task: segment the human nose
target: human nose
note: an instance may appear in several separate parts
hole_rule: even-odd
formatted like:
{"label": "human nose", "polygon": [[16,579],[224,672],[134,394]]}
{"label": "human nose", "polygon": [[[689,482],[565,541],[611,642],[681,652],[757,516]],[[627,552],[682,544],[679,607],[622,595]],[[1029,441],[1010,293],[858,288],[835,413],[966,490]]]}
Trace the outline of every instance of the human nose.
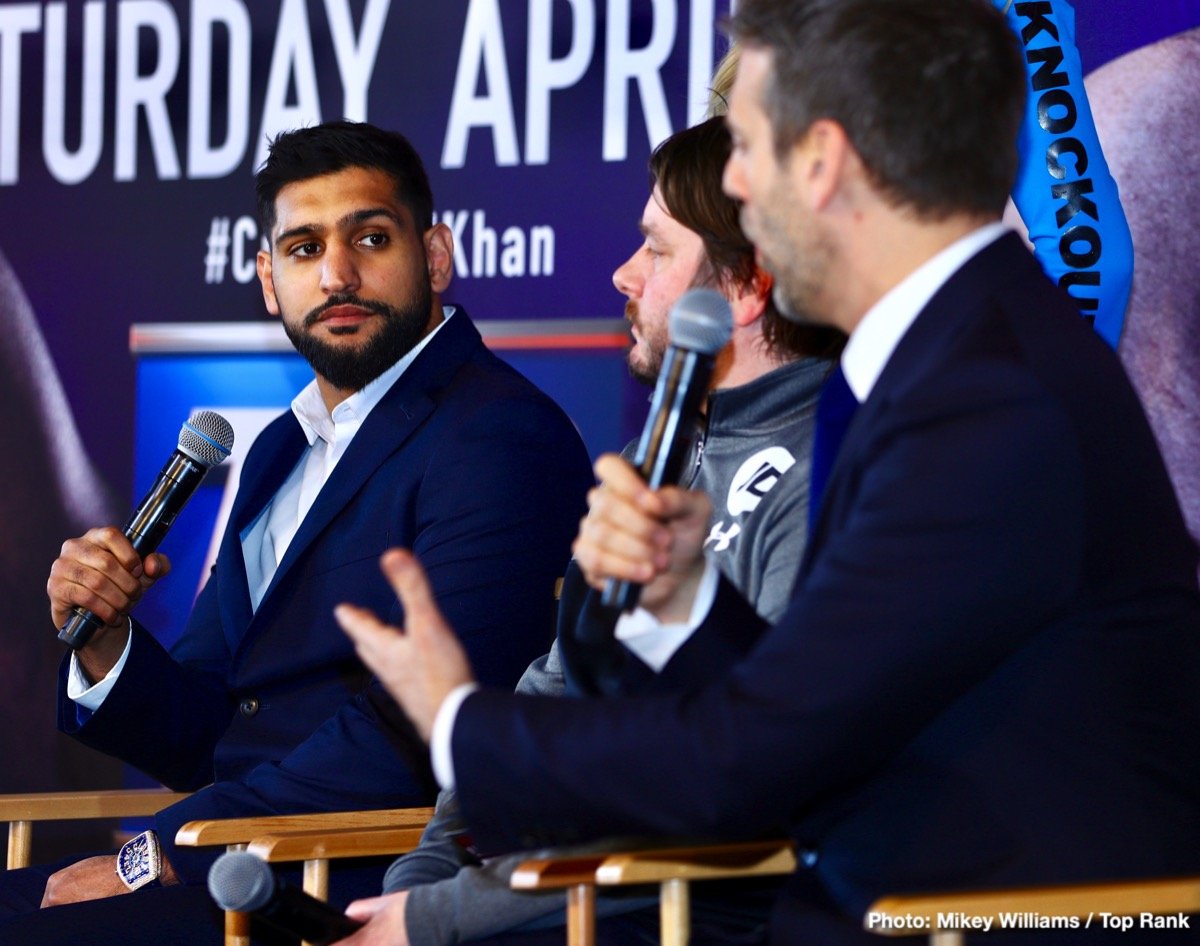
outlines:
{"label": "human nose", "polygon": [[322,259],[321,289],[327,293],[349,292],[359,287],[359,276],[352,252],[346,248],[335,246],[328,246]]}
{"label": "human nose", "polygon": [[641,282],[637,271],[636,262],[638,254],[636,252],[615,270],[612,277],[612,281],[616,289],[628,298],[634,298],[638,293]]}

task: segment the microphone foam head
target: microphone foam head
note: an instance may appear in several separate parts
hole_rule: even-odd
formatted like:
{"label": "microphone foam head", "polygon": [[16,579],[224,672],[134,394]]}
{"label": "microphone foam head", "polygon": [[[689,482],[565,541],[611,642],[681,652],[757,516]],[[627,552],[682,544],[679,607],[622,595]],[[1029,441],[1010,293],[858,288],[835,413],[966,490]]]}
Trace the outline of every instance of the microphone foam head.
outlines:
{"label": "microphone foam head", "polygon": [[269,865],[251,853],[244,851],[226,852],[216,860],[210,869],[207,880],[208,889],[213,899],[221,909],[242,912],[252,912],[266,905],[275,891],[275,881]]}
{"label": "microphone foam head", "polygon": [[211,467],[220,463],[229,456],[234,442],[234,434],[231,424],[222,416],[212,411],[198,410],[193,412],[181,428],[177,446],[180,451],[206,467]]}
{"label": "microphone foam head", "polygon": [[732,332],[732,313],[728,301],[719,293],[711,289],[695,288],[684,293],[671,309],[669,316],[669,342],[676,347],[709,355],[715,355],[728,341]]}

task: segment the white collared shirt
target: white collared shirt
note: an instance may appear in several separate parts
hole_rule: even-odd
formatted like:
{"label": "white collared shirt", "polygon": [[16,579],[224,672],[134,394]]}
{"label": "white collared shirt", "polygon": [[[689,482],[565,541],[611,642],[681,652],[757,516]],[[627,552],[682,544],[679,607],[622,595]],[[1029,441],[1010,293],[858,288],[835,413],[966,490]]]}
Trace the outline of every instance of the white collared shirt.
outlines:
{"label": "white collared shirt", "polygon": [[1008,227],[999,221],[986,225],[959,239],[920,266],[880,298],[861,319],[850,336],[841,356],[840,363],[848,384],[859,403],[865,402],[895,349],[914,321],[940,287],[971,258],[1006,232]]}
{"label": "white collared shirt", "polygon": [[[355,435],[369,414],[453,314],[455,308],[446,306],[443,320],[388,370],[330,410],[326,407],[315,379],[297,394],[290,405],[309,445],[272,499],[241,534],[243,553],[253,609],[257,609],[278,567],[307,514]],[[76,656],[72,655],[67,684],[67,696],[81,706],[94,712],[111,690],[125,665],[132,643],[131,633],[121,656],[104,680],[91,684],[83,673]]]}

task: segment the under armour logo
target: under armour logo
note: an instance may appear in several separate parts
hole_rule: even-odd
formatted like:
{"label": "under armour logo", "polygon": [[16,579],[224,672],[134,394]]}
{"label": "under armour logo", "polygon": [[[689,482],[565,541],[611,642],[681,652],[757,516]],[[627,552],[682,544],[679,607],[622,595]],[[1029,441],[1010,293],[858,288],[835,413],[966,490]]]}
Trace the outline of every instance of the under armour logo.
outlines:
{"label": "under armour logo", "polygon": [[722,552],[728,549],[733,540],[741,531],[741,526],[734,522],[727,530],[722,531],[723,523],[719,522],[714,524],[704,544],[705,549],[712,543],[714,552]]}

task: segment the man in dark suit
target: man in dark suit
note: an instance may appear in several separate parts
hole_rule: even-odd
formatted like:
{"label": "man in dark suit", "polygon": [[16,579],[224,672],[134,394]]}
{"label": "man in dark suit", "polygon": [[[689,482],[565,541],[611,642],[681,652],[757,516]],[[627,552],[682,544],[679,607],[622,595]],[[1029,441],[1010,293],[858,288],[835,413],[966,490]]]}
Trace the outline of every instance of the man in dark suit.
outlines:
{"label": "man in dark suit", "polygon": [[[178,645],[169,654],[128,614],[145,589],[169,570],[159,553],[141,561],[117,528],[99,528],[65,544],[48,583],[54,624],[60,627],[73,605],[91,609],[108,625],[62,667],[60,725],[82,741],[122,758],[178,789],[199,790],[157,816],[155,829],[129,852],[159,870],[121,874],[112,854],[81,861],[51,876],[41,912],[0,922],[0,942],[70,942],[86,929],[88,942],[219,942],[219,922],[204,939],[203,923],[213,911],[203,884],[212,856],[174,847],[175,830],[189,819],[428,803],[433,799],[423,744],[383,720],[400,714],[359,662],[330,615],[338,600],[365,597],[399,619],[403,611],[374,565],[381,551],[398,541],[421,549],[447,607],[465,627],[475,668],[494,685],[510,687],[552,634],[555,579],[561,572],[590,481],[586,451],[566,416],[530,383],[489,352],[466,314],[439,301],[453,274],[452,237],[445,225],[432,225],[432,198],[420,159],[401,135],[342,121],[279,136],[257,181],[263,228],[271,243],[257,261],[266,301],[317,377],[251,447],[217,562]],[[25,904],[36,909],[45,875],[24,871]],[[378,882],[377,870],[351,891],[367,892]],[[4,897],[10,910],[22,908],[11,891]]]}
{"label": "man in dark suit", "polygon": [[[790,312],[849,333],[841,365],[857,407],[833,465],[788,610],[721,682],[683,697],[557,704],[474,688],[413,557],[393,551],[382,562],[408,608],[405,637],[352,607],[338,610],[341,622],[432,745],[440,781],[455,783],[472,836],[483,851],[628,834],[728,836],[787,831],[796,840],[801,865],[775,903],[773,942],[843,944],[876,941],[861,928],[866,907],[882,893],[1190,873],[1200,868],[1200,608],[1193,547],[1140,405],[1118,363],[1015,238],[997,224],[1013,175],[1023,65],[1000,16],[979,0],[745,0],[733,23],[745,47],[729,109],[734,148],[724,178]],[[576,556],[593,585],[613,576],[644,582],[643,607],[705,635],[759,620],[726,582],[715,580],[696,554],[708,508],[702,497],[677,490],[650,491],[616,458],[604,458]],[[1004,942],[1048,942],[1036,928],[1005,934]],[[1133,930],[1118,941],[1161,943],[1157,932]]]}

